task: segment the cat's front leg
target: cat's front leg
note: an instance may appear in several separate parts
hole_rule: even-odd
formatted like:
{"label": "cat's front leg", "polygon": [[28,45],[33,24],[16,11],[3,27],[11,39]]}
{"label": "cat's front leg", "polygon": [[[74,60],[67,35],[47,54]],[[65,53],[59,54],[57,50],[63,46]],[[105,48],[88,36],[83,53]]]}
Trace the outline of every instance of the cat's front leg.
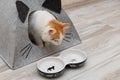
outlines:
{"label": "cat's front leg", "polygon": [[45,42],[40,39],[37,39],[36,42],[38,47],[41,48],[45,47]]}
{"label": "cat's front leg", "polygon": [[41,48],[41,47],[45,47],[45,43],[41,38],[38,33],[35,33],[34,36],[35,41],[37,45],[37,46]]}
{"label": "cat's front leg", "polygon": [[40,42],[37,44],[40,48],[43,47],[41,48],[45,47],[45,43],[44,40],[41,44]]}

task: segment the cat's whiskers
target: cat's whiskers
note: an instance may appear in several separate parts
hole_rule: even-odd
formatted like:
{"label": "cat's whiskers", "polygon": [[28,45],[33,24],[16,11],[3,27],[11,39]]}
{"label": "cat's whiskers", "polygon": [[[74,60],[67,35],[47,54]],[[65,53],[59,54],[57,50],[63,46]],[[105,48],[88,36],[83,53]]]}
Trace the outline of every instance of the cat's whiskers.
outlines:
{"label": "cat's whiskers", "polygon": [[25,58],[27,58],[32,48],[32,45],[30,43],[27,45],[22,49],[21,49],[20,53],[21,51],[22,55],[23,56],[26,54]]}
{"label": "cat's whiskers", "polygon": [[63,40],[67,42],[71,42],[70,41],[64,38]]}
{"label": "cat's whiskers", "polygon": [[67,42],[70,42],[72,35],[72,33],[65,33],[65,36],[63,40]]}
{"label": "cat's whiskers", "polygon": [[72,35],[72,33],[65,33],[65,35]]}
{"label": "cat's whiskers", "polygon": [[64,38],[71,39],[71,37],[69,36],[64,36],[66,37]]}

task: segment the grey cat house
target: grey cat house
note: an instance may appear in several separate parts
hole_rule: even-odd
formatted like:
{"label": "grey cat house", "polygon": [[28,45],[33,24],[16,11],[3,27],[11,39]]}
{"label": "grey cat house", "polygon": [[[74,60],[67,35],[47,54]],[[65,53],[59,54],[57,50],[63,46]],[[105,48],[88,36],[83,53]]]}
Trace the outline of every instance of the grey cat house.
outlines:
{"label": "grey cat house", "polygon": [[[10,68],[15,69],[19,68],[26,65],[38,60],[44,57],[48,56],[66,49],[76,45],[80,43],[80,39],[70,19],[61,7],[61,2],[60,0],[0,0],[0,38],[0,54],[3,60],[7,63]],[[28,20],[29,14],[36,10],[46,10],[53,14],[59,21],[66,22],[70,23],[70,28],[66,30],[65,37],[62,43],[63,44],[59,46],[49,45],[42,48],[39,48],[37,45],[33,44],[29,37],[28,30]],[[56,6],[54,6],[54,2],[55,2],[57,1]],[[51,2],[52,1],[52,4],[50,4]]]}

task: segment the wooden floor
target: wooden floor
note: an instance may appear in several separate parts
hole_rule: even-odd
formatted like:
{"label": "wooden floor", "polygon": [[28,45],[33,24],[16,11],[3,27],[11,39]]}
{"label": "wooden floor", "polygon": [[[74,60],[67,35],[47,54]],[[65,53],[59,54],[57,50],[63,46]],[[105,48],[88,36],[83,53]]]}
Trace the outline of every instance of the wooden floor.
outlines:
{"label": "wooden floor", "polygon": [[[120,0],[62,0],[63,6],[65,10],[73,22],[80,37],[82,41],[82,43],[74,47],[70,48],[71,49],[76,49],[84,51],[88,55],[88,59],[85,66],[81,68],[75,69],[66,69],[64,75],[58,78],[52,79],[50,80],[120,80]],[[16,70],[12,70],[8,68],[6,64],[0,58],[0,80],[49,80],[49,79],[42,77],[38,74],[36,66],[36,62],[33,63],[22,68]]]}

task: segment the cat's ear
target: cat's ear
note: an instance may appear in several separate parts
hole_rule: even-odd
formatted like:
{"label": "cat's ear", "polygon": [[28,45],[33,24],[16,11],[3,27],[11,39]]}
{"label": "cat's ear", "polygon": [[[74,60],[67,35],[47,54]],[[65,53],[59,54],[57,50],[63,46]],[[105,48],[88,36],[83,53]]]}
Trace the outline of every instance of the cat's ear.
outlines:
{"label": "cat's ear", "polygon": [[26,19],[27,15],[29,11],[29,7],[21,1],[16,1],[16,7],[18,12],[18,16],[20,20],[24,23]]}
{"label": "cat's ear", "polygon": [[69,23],[62,23],[62,25],[65,29],[69,28]]}
{"label": "cat's ear", "polygon": [[48,31],[49,35],[52,35],[56,33],[56,30],[52,28],[51,27]]}

